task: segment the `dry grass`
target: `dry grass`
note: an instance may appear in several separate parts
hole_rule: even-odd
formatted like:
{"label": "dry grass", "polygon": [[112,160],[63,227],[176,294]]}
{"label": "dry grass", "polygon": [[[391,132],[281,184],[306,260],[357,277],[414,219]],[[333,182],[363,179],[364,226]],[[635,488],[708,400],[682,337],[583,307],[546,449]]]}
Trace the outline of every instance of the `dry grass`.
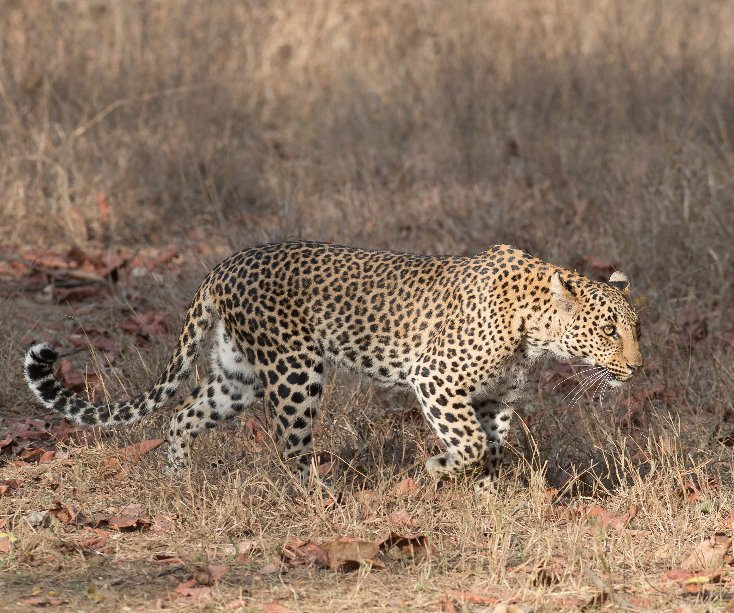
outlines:
{"label": "dry grass", "polygon": [[[177,484],[160,479],[162,458],[155,452],[117,478],[100,478],[98,469],[113,447],[157,436],[162,420],[100,437],[97,446],[69,449],[69,458],[34,467],[1,466],[0,479],[20,478],[22,487],[0,498],[0,513],[19,540],[9,555],[0,555],[0,584],[8,602],[32,596],[33,587],[56,590],[76,608],[93,606],[90,583],[103,595],[99,608],[149,608],[206,564],[228,562],[231,572],[213,586],[209,609],[240,599],[252,610],[275,598],[298,610],[436,610],[446,588],[476,591],[537,611],[570,608],[670,609],[685,603],[700,611],[727,607],[727,584],[694,594],[660,580],[704,538],[733,528],[722,524],[732,508],[732,450],[716,441],[733,426],[734,148],[734,4],[683,0],[574,2],[405,0],[269,2],[132,2],[0,0],[0,247],[9,258],[23,246],[47,248],[180,245],[185,262],[170,275],[148,280],[136,297],[116,288],[110,302],[54,306],[37,294],[12,293],[0,299],[0,417],[36,414],[19,372],[22,351],[31,339],[47,335],[64,343],[76,324],[106,328],[123,352],[113,367],[77,353],[75,365],[95,365],[114,398],[148,385],[167,357],[172,337],[138,347],[119,327],[128,308],[164,310],[175,324],[204,271],[224,252],[255,243],[297,237],[423,252],[472,253],[493,243],[511,242],[553,262],[598,275],[588,255],[621,267],[647,302],[643,344],[648,366],[632,391],[663,389],[629,416],[625,394],[568,408],[542,372],[528,401],[527,431],[514,440],[515,461],[494,497],[477,501],[461,483],[438,488],[424,479],[421,466],[435,444],[422,422],[396,422],[381,415],[371,391],[339,378],[329,387],[319,451],[331,453],[343,501],[327,508],[319,493],[299,490],[265,443],[259,450],[239,427],[197,443],[192,476]],[[289,537],[324,542],[346,535],[376,538],[390,532],[395,511],[406,511],[434,545],[431,558],[388,562],[387,570],[346,573],[280,564],[280,550]],[[175,519],[170,530],[120,532],[104,556],[79,547],[85,531],[63,524],[32,530],[21,518],[59,500],[90,513],[139,500],[155,515]],[[638,514],[623,531],[593,528],[582,512],[560,512],[558,504],[571,509],[598,506],[620,513],[637,504]],[[237,562],[216,546],[248,539],[258,544],[250,562]],[[407,476],[420,482],[418,494],[395,497],[387,493]],[[378,495],[366,511],[353,487],[373,489]],[[154,561],[156,552],[176,555],[181,563],[164,566]],[[542,566],[556,569],[549,586],[537,577]],[[680,495],[682,483],[697,486],[696,500]],[[228,458],[226,468],[210,468],[212,458]],[[555,502],[545,490],[560,487]]]}

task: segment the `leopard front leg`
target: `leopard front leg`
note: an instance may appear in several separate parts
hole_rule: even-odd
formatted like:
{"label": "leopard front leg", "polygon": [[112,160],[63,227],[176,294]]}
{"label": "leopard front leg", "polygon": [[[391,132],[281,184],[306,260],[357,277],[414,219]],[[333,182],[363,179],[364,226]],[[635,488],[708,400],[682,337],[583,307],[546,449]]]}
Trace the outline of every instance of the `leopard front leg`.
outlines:
{"label": "leopard front leg", "polygon": [[487,476],[491,479],[497,479],[502,459],[502,446],[507,434],[511,417],[514,409],[509,405],[494,399],[485,399],[480,401],[474,401],[473,405],[477,416],[487,437],[489,445],[489,450],[487,468]]}
{"label": "leopard front leg", "polygon": [[446,476],[451,478],[466,475],[479,476],[480,483],[485,477],[489,448],[488,439],[472,407],[470,398],[466,392],[446,385],[438,385],[436,379],[430,380],[430,374],[428,379],[419,380],[415,382],[414,388],[424,414],[438,436],[446,447],[446,452],[430,458],[425,464],[430,475],[437,479]]}

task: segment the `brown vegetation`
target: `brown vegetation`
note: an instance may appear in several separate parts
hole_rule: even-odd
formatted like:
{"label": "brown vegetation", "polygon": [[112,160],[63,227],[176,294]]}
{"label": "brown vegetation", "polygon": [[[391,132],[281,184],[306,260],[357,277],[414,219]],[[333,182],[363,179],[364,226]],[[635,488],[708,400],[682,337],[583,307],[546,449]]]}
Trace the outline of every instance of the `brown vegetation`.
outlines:
{"label": "brown vegetation", "polygon": [[[0,371],[0,591],[4,604],[146,609],[155,607],[266,610],[469,610],[513,604],[535,610],[614,607],[626,610],[725,609],[734,591],[732,559],[734,408],[734,188],[734,4],[683,0],[573,2],[569,1],[307,0],[296,2],[135,2],[0,0]],[[504,241],[597,278],[618,266],[630,276],[644,315],[645,370],[630,389],[568,406],[568,367],[548,365],[539,373],[513,443],[514,459],[495,494],[479,501],[465,484],[434,485],[421,467],[437,443],[414,413],[384,415],[370,388],[336,376],[326,391],[324,424],[317,445],[324,472],[331,471],[339,497],[301,489],[279,462],[255,414],[196,442],[191,476],[175,484],[161,478],[162,454],[133,444],[160,437],[165,415],[124,431],[76,432],[35,407],[20,374],[23,351],[33,340],[54,340],[68,353],[62,376],[82,392],[121,398],[150,384],[167,357],[186,304],[205,271],[227,252],[262,241],[304,238],[421,252],[471,253]]]}

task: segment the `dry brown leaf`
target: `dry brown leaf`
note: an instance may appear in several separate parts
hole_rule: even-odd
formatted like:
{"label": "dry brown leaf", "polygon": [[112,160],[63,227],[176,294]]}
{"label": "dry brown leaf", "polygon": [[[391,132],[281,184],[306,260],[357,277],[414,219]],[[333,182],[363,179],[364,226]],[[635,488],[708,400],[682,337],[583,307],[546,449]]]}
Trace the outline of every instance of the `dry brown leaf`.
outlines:
{"label": "dry brown leaf", "polygon": [[155,533],[159,533],[168,532],[175,527],[175,520],[169,517],[163,516],[154,516],[153,519],[153,523],[151,527],[151,531]]}
{"label": "dry brown leaf", "polygon": [[447,588],[445,592],[445,596],[456,600],[463,603],[486,605],[499,603],[501,599],[495,597],[468,591],[463,591]]}
{"label": "dry brown leaf", "polygon": [[183,564],[183,560],[175,554],[165,553],[155,553],[152,558],[153,562],[163,564]]}
{"label": "dry brown leaf", "polygon": [[89,549],[98,550],[103,548],[108,542],[111,531],[89,527],[85,529],[92,531],[95,535],[84,540],[79,543],[80,546]]}
{"label": "dry brown leaf", "polygon": [[333,570],[351,571],[357,569],[363,564],[367,564],[373,566],[382,567],[383,563],[375,558],[380,550],[380,545],[376,542],[344,537],[333,542],[325,544],[323,547],[327,554],[328,566]]}
{"label": "dry brown leaf", "polygon": [[388,518],[391,523],[396,524],[407,527],[415,527],[415,522],[408,512],[403,510],[401,510],[390,514],[389,518]]}
{"label": "dry brown leaf", "polygon": [[310,564],[315,564],[322,567],[328,567],[328,554],[324,548],[310,542],[293,539],[284,545],[281,553],[281,557],[292,565]]}
{"label": "dry brown leaf", "polygon": [[718,582],[722,576],[722,570],[720,569],[714,571],[686,570],[678,567],[667,572],[663,577],[666,581],[675,581],[682,584],[702,584],[712,582]]}
{"label": "dry brown leaf", "polygon": [[291,609],[285,605],[278,601],[274,600],[264,605],[263,612],[266,613],[290,613]]}
{"label": "dry brown leaf", "polygon": [[11,542],[9,537],[5,535],[0,535],[0,554],[6,554],[10,552],[12,547]]}
{"label": "dry brown leaf", "polygon": [[88,329],[81,333],[74,333],[69,336],[69,341],[76,347],[87,347],[91,345],[96,349],[102,351],[108,356],[117,352],[117,345],[114,340],[106,336],[104,332],[99,332],[93,329]]}
{"label": "dry brown leaf", "polygon": [[196,573],[195,578],[199,584],[210,586],[215,583],[229,572],[229,566],[225,565],[209,565],[206,570],[203,570]]}
{"label": "dry brown leaf", "polygon": [[143,509],[142,505],[133,503],[120,508],[109,509],[107,514],[100,515],[96,519],[95,528],[105,524],[109,527],[119,529],[133,528],[142,529],[149,527],[153,522],[149,515]]}
{"label": "dry brown leaf", "polygon": [[85,520],[84,516],[74,507],[70,504],[63,505],[59,502],[56,502],[54,507],[48,510],[49,514],[56,518],[59,521],[64,524],[83,524]]}
{"label": "dry brown leaf", "polygon": [[725,556],[732,544],[732,539],[724,534],[716,534],[699,544],[696,548],[681,564],[681,569],[686,570],[695,570],[716,569],[721,567]]}
{"label": "dry brown leaf", "polygon": [[102,384],[100,377],[94,373],[85,375],[78,369],[67,359],[63,357],[59,364],[57,375],[64,386],[76,392],[86,392],[88,396],[91,394],[91,399],[96,401],[99,395],[101,398]]}
{"label": "dry brown leaf", "polygon": [[132,464],[136,463],[146,454],[160,446],[165,441],[162,439],[148,439],[119,449],[118,452],[123,459]]}
{"label": "dry brown leaf", "polygon": [[108,457],[101,461],[97,471],[100,478],[106,479],[118,475],[124,471],[122,464],[117,457]]}
{"label": "dry brown leaf", "polygon": [[51,450],[43,452],[39,458],[38,463],[40,464],[50,462],[55,456],[57,451]]}
{"label": "dry brown leaf", "polygon": [[110,293],[106,286],[98,284],[87,284],[87,282],[83,282],[84,284],[73,287],[64,287],[54,286],[52,290],[52,299],[58,304],[63,304],[67,302],[82,302],[90,299],[101,300],[101,295]]}
{"label": "dry brown leaf", "polygon": [[379,546],[381,550],[387,552],[388,556],[393,559],[397,559],[422,556],[431,554],[431,550],[428,538],[424,535],[420,534],[400,535],[402,534],[391,533],[389,537],[381,542]]}
{"label": "dry brown leaf", "polygon": [[412,478],[408,478],[403,480],[393,488],[390,492],[391,495],[400,497],[401,496],[410,496],[419,493],[420,489]]}
{"label": "dry brown leaf", "polygon": [[49,607],[50,606],[61,606],[69,602],[61,598],[39,596],[23,600],[21,603],[27,606]]}
{"label": "dry brown leaf", "polygon": [[208,599],[210,595],[210,588],[206,586],[198,586],[196,579],[191,579],[179,584],[175,589],[175,593],[168,596],[171,600],[183,597],[197,602]]}
{"label": "dry brown leaf", "polygon": [[607,510],[599,506],[591,507],[587,512],[587,517],[592,518],[595,523],[605,528],[609,528],[616,531],[620,531],[625,529],[630,521],[635,517],[638,511],[637,505],[631,505],[628,511],[623,515],[619,515],[613,512]]}
{"label": "dry brown leaf", "polygon": [[17,489],[20,485],[20,481],[17,479],[5,479],[0,482],[0,495],[3,495],[7,493],[11,490]]}
{"label": "dry brown leaf", "polygon": [[444,594],[439,601],[439,610],[443,613],[456,613],[456,607],[453,603],[448,595]]}
{"label": "dry brown leaf", "polygon": [[121,325],[122,329],[131,334],[135,334],[143,338],[149,338],[153,336],[159,336],[167,334],[166,325],[167,318],[165,314],[160,312],[151,310],[145,313],[135,314],[124,321]]}

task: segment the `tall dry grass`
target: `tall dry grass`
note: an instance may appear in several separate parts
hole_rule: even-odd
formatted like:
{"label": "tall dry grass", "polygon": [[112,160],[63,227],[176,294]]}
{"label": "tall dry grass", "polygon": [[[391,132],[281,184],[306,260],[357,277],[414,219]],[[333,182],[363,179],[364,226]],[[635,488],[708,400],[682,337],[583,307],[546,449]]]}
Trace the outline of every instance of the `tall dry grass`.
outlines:
{"label": "tall dry grass", "polygon": [[[550,256],[595,249],[629,260],[649,261],[646,252],[677,248],[651,270],[635,271],[645,282],[673,268],[720,265],[729,254],[731,139],[734,8],[727,2],[658,1],[648,2],[480,2],[400,1],[218,2],[211,6],[196,2],[5,2],[2,7],[2,139],[0,192],[8,240],[82,241],[91,236],[116,241],[156,240],[159,233],[185,232],[192,218],[238,222],[232,241],[302,236],[420,248],[468,250],[507,238]],[[113,225],[102,228],[96,197],[101,191],[110,197]],[[713,254],[699,248],[696,237],[704,237]]]}

